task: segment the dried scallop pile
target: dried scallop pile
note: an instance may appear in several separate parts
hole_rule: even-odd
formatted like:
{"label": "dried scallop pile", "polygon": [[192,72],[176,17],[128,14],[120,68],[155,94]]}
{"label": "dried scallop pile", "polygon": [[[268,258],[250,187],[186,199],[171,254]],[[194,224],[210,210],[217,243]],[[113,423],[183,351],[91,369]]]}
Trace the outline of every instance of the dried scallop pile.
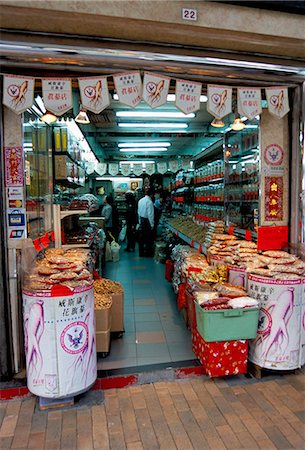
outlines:
{"label": "dried scallop pile", "polygon": [[256,243],[244,240],[238,240],[235,236],[223,235],[218,235],[218,242],[209,248],[208,252],[209,258],[216,257],[222,259],[223,263],[230,265],[236,265],[242,267],[247,267],[247,264],[253,260],[257,255],[257,247]]}
{"label": "dried scallop pile", "polygon": [[25,275],[23,287],[26,291],[35,292],[50,290],[53,285],[60,284],[68,287],[71,289],[92,285],[92,274],[86,269],[86,265],[89,254],[89,251],[84,249],[75,249],[65,252],[61,249],[47,249],[44,254],[43,258],[37,260],[35,264],[28,274]]}

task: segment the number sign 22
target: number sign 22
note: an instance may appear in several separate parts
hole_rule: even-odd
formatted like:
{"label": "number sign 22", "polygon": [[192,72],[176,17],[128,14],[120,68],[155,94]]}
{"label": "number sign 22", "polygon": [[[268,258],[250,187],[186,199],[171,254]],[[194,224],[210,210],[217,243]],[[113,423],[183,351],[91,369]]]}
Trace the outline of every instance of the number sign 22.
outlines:
{"label": "number sign 22", "polygon": [[196,9],[182,8],[182,19],[184,20],[197,21],[197,11]]}

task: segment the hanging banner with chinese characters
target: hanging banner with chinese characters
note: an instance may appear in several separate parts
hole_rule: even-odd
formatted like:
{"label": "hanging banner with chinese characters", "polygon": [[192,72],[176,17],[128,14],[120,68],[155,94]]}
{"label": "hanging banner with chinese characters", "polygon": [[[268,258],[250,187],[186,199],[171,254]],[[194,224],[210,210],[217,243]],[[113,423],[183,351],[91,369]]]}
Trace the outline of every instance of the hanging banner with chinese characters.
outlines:
{"label": "hanging banner with chinese characters", "polygon": [[98,163],[96,166],[95,171],[101,176],[103,176],[107,171],[107,164],[105,163]]}
{"label": "hanging banner with chinese characters", "polygon": [[167,164],[167,162],[158,162],[157,165],[157,169],[158,173],[163,174],[165,174],[166,173],[168,169]]}
{"label": "hanging banner with chinese characters", "polygon": [[110,105],[110,100],[108,88],[107,77],[94,77],[96,78],[88,77],[85,78],[79,78],[78,81],[80,92],[82,106],[86,109],[93,112],[93,113],[98,114]]}
{"label": "hanging banner with chinese characters", "polygon": [[33,105],[34,97],[34,89],[35,79],[30,77],[20,77],[11,75],[9,76],[4,76],[3,83],[3,104],[16,113],[20,114],[25,111]]}
{"label": "hanging banner with chinese characters", "polygon": [[108,167],[108,171],[110,175],[114,176],[118,174],[119,172],[119,165],[116,163],[109,163]]}
{"label": "hanging banner with chinese characters", "polygon": [[271,88],[265,88],[266,96],[268,104],[268,108],[269,112],[279,118],[283,117],[289,112],[288,89],[287,87],[273,87]]}
{"label": "hanging banner with chinese characters", "polygon": [[127,163],[125,164],[121,164],[120,168],[121,172],[122,175],[125,176],[129,176],[131,171],[131,164]]}
{"label": "hanging banner with chinese characters", "polygon": [[288,225],[288,212],[289,208],[288,199],[289,182],[288,131],[288,119],[286,115],[283,119],[279,119],[272,115],[267,110],[263,110],[261,117],[261,153],[260,157],[261,165],[261,186],[262,192],[260,206],[260,225],[264,226],[269,225],[285,226]]}
{"label": "hanging banner with chinese characters", "polygon": [[218,119],[220,119],[231,113],[232,109],[232,88],[226,86],[222,86],[208,85],[207,88],[207,94],[208,98],[207,107],[208,112]]}
{"label": "hanging banner with chinese characters", "polygon": [[134,108],[141,102],[142,98],[142,83],[141,79],[140,72],[137,71],[133,72],[127,72],[112,76],[114,81],[116,91],[118,95],[119,101],[123,104],[127,105]]}
{"label": "hanging banner with chinese characters", "polygon": [[146,163],[145,168],[146,174],[151,175],[155,173],[155,163]]}
{"label": "hanging banner with chinese characters", "polygon": [[254,119],[258,115],[262,112],[261,88],[254,88],[237,88],[238,108],[238,113],[242,116],[246,116],[250,120]]}
{"label": "hanging banner with chinese characters", "polygon": [[139,176],[143,173],[143,164],[141,163],[134,163],[133,166],[133,171],[134,175]]}
{"label": "hanging banner with chinese characters", "polygon": [[42,79],[42,89],[43,101],[46,109],[56,115],[59,116],[63,114],[72,108],[72,84],[70,79],[65,79],[54,78],[50,79]]}
{"label": "hanging banner with chinese characters", "polygon": [[89,175],[93,173],[94,173],[96,165],[96,163],[94,162],[87,162],[86,165],[86,173]]}
{"label": "hanging banner with chinese characters", "polygon": [[22,147],[16,147],[5,147],[4,151],[5,155],[5,183],[6,187],[23,187],[24,181],[24,170],[23,155],[23,151]]}
{"label": "hanging banner with chinese characters", "polygon": [[201,93],[202,85],[201,83],[193,82],[182,80],[177,80],[176,83],[175,95],[176,97],[175,103],[178,109],[184,113],[184,114],[188,114],[196,111],[200,109],[200,97]]}
{"label": "hanging banner with chinese characters", "polygon": [[176,173],[179,169],[178,161],[176,160],[173,160],[169,161],[169,168],[171,172]]}
{"label": "hanging banner with chinese characters", "polygon": [[143,86],[143,92],[142,97],[145,102],[152,108],[156,108],[166,103],[170,82],[170,78],[168,77],[158,75],[147,72],[146,71],[144,75]]}
{"label": "hanging banner with chinese characters", "polygon": [[184,170],[189,170],[190,168],[190,161],[191,163],[190,159],[184,158],[181,161],[181,168]]}

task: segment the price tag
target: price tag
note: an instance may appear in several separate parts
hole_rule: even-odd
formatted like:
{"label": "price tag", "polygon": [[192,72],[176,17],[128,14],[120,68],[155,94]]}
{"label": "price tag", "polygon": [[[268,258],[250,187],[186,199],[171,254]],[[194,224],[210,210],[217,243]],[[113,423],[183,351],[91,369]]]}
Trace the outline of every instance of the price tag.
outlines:
{"label": "price tag", "polygon": [[197,21],[197,10],[195,9],[186,8],[182,8],[182,19],[185,20],[193,21]]}

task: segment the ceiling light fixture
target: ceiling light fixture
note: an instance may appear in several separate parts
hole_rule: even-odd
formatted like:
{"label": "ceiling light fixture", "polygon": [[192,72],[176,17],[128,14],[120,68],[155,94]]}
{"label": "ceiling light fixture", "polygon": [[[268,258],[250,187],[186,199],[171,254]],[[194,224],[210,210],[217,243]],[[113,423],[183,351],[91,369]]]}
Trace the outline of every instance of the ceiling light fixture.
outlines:
{"label": "ceiling light fixture", "polygon": [[233,124],[231,126],[232,130],[236,131],[240,131],[244,129],[246,125],[244,123],[241,119],[240,117],[236,117]]}
{"label": "ceiling light fixture", "polygon": [[35,99],[35,100],[37,104],[41,110],[44,115],[46,113],[46,109],[42,99],[38,94]]}
{"label": "ceiling light fixture", "polygon": [[213,118],[215,119],[211,122],[211,126],[218,128],[221,128],[225,126],[225,124],[222,119],[217,118]]}
{"label": "ceiling light fixture", "polygon": [[140,148],[159,147],[170,147],[172,143],[168,142],[157,142],[153,141],[151,142],[138,142],[134,143],[130,142],[124,143],[119,143],[118,146],[120,148]]}
{"label": "ceiling light fixture", "polygon": [[195,118],[195,113],[185,114],[181,112],[160,112],[152,111],[154,112],[146,111],[118,111],[116,114],[117,117],[138,118],[191,118]]}
{"label": "ceiling light fixture", "polygon": [[129,148],[119,149],[120,152],[127,152],[131,153],[142,152],[166,152],[167,150],[167,148],[163,147],[152,147],[150,148]]}
{"label": "ceiling light fixture", "polygon": [[89,124],[90,122],[89,118],[87,114],[86,110],[81,107],[80,111],[79,112],[75,118],[75,122],[82,124]]}
{"label": "ceiling light fixture", "polygon": [[188,128],[188,124],[184,123],[129,123],[125,122],[127,123],[118,123],[119,128],[120,127],[129,128],[166,128],[179,129],[179,128],[183,129]]}
{"label": "ceiling light fixture", "polygon": [[42,121],[48,124],[49,125],[57,121],[57,116],[56,116],[52,113],[48,111],[46,111],[46,113],[41,116],[40,119]]}

